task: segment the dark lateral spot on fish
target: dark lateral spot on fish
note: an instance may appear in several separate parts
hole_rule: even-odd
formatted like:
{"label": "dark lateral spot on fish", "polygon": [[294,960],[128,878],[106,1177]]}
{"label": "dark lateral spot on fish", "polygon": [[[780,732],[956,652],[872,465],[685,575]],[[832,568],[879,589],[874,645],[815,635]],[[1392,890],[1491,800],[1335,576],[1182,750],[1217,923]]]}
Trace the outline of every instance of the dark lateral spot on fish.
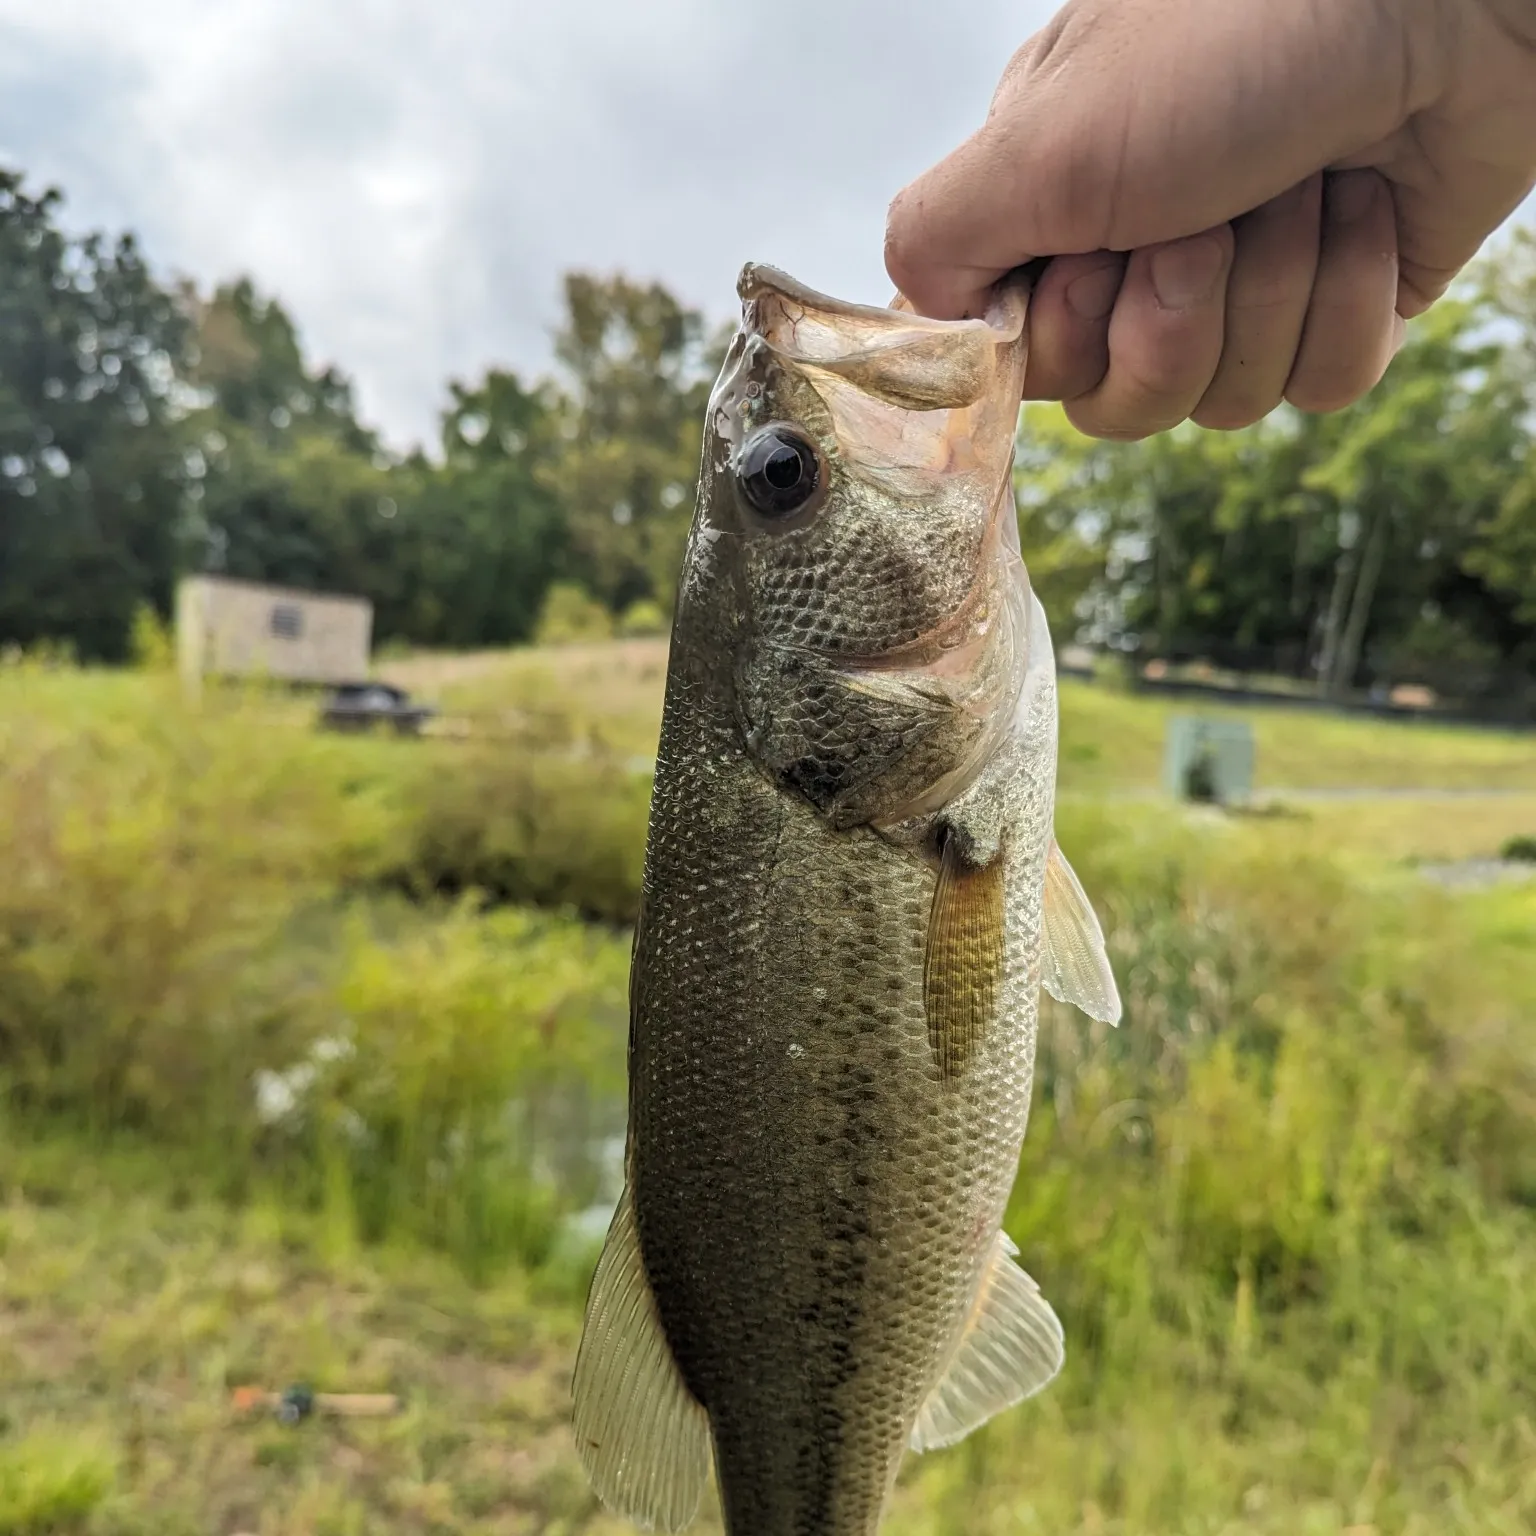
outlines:
{"label": "dark lateral spot on fish", "polygon": [[786,785],[796,790],[817,806],[824,809],[843,791],[847,784],[847,772],[843,765],[813,757],[805,757],[795,761],[782,770],[781,776]]}

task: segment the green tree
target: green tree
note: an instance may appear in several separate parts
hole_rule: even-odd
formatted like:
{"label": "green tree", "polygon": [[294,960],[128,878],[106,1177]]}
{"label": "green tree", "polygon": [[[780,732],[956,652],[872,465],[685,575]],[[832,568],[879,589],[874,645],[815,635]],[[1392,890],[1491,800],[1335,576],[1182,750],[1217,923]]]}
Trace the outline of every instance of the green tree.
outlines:
{"label": "green tree", "polygon": [[219,286],[206,300],[189,287],[182,288],[182,303],[194,323],[194,340],[189,352],[188,380],[207,393],[208,403],[229,421],[244,427],[272,446],[310,429],[331,435],[358,453],[373,453],[377,440],[356,418],[350,381],[333,365],[311,371],[304,359],[296,327],[284,308],[274,299],[261,296],[248,276]]}
{"label": "green tree", "polygon": [[1495,318],[1494,328],[1502,342],[1494,375],[1519,403],[1521,411],[1520,432],[1511,452],[1516,464],[1494,508],[1481,522],[1465,562],[1467,569],[1508,605],[1504,629],[1505,648],[1516,652],[1528,671],[1536,675],[1536,458],[1528,432],[1536,405],[1536,233],[1518,226],[1482,264],[1478,277],[1486,305]]}
{"label": "green tree", "polygon": [[[1478,579],[1476,551],[1506,495],[1526,444],[1522,396],[1501,361],[1501,348],[1484,338],[1486,312],[1476,301],[1450,300],[1423,316],[1370,403],[1317,424],[1318,454],[1301,477],[1306,490],[1326,501],[1343,533],[1321,625],[1318,666],[1326,690],[1340,694],[1351,685],[1363,656],[1374,651],[1373,671],[1390,677],[1408,670],[1458,689],[1455,674],[1469,662],[1486,667],[1515,641],[1507,623],[1510,606]],[[1426,654],[1428,638],[1435,638],[1440,655]]]}
{"label": "green tree", "polygon": [[188,332],[175,300],[155,283],[131,236],[111,244],[98,234],[72,239],[56,223],[62,195],[51,189],[33,197],[19,172],[0,168],[0,642],[30,644],[45,638],[69,641],[85,658],[125,659],[135,611],[144,600],[166,613],[179,553],[183,466],[174,428],[173,396]]}
{"label": "green tree", "polygon": [[506,644],[530,638],[549,585],[563,569],[569,549],[565,511],[554,485],[553,467],[564,446],[560,433],[564,406],[550,384],[527,388],[511,373],[493,369],[476,387],[451,384],[452,403],[443,416],[441,465],[416,458],[402,476],[403,533],[413,576],[395,623],[400,632],[424,642],[459,647]]}
{"label": "green tree", "polygon": [[1199,652],[1307,674],[1338,694],[1369,678],[1384,681],[1415,677],[1461,692],[1528,653],[1532,629],[1516,588],[1529,563],[1531,516],[1518,488],[1529,479],[1530,389],[1516,363],[1529,323],[1470,291],[1417,321],[1381,386],[1362,404],[1331,417],[1308,417],[1284,408],[1248,432],[1215,435],[1189,425],[1139,445],[1090,442],[1074,435],[1053,407],[1027,410],[1019,447],[1021,540],[1058,628],[1077,625],[1163,653]]}
{"label": "green tree", "polygon": [[723,356],[724,336],[709,336],[702,314],[685,307],[660,284],[639,285],[621,275],[605,278],[575,272],[565,278],[566,319],[557,339],[557,354],[573,382],[563,452],[553,472],[570,533],[570,571],[616,613],[649,596],[670,610],[696,489],[704,410],[711,383]]}
{"label": "green tree", "polygon": [[312,369],[305,361],[295,325],[281,305],[244,278],[218,288],[206,301],[185,290],[181,301],[196,325],[187,370],[196,403],[182,426],[190,513],[188,529],[197,536],[196,563],[203,568],[241,578],[307,588],[357,592],[373,600],[386,620],[406,611],[411,577],[400,513],[396,467],[355,415],[349,381],[334,367]]}

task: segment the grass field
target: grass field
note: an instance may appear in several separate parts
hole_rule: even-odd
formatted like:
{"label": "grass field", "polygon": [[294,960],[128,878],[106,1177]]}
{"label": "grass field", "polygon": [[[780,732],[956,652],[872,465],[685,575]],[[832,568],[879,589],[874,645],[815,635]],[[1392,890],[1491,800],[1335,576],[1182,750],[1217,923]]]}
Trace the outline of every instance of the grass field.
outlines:
{"label": "grass field", "polygon": [[[1168,717],[1181,713],[1248,720],[1255,731],[1258,789],[1294,788],[1515,790],[1536,794],[1536,734],[1340,716],[1306,708],[1238,707],[1131,695],[1116,689],[1065,678],[1061,688],[1063,788],[1084,792],[1156,786]],[[560,648],[411,658],[383,665],[381,675],[452,709],[485,709],[577,699],[584,714],[602,721],[627,750],[653,751],[665,678],[666,640],[640,639]]]}
{"label": "grass field", "polygon": [[[1506,840],[1536,828],[1536,734],[1345,717],[1303,708],[1233,707],[1150,698],[1066,678],[1062,684],[1060,793],[1066,798],[1156,794],[1160,780],[1163,746],[1170,717],[1179,713],[1247,720],[1255,733],[1256,794],[1290,809],[1298,837],[1313,829],[1330,842],[1342,841],[1388,859],[1450,859],[1494,854]],[[558,713],[573,701],[605,742],[628,754],[654,754],[665,675],[666,641],[642,639],[541,651],[494,652],[392,661],[381,670],[387,677],[452,711],[494,720],[507,710]]]}
{"label": "grass field", "polygon": [[[479,1288],[443,1259],[390,1247],[362,1252],[333,1228],[274,1206],[235,1210],[178,1195],[161,1170],[123,1162],[102,1171],[83,1163],[77,1148],[6,1145],[5,1203],[0,1211],[0,1529],[18,1536],[75,1530],[163,1536],[247,1532],[271,1536],[352,1536],[380,1530],[506,1533],[587,1527],[594,1510],[565,1434],[565,1382],[574,1336],[573,1280],[539,1293],[514,1271]],[[233,1410],[230,1389],[248,1383],[280,1389],[298,1381],[322,1390],[399,1392],[405,1401],[398,1417],[374,1421],[309,1421],[293,1429]]]}
{"label": "grass field", "polygon": [[[164,677],[0,667],[0,816],[11,859],[0,915],[0,1536],[619,1532],[587,1494],[565,1432],[565,1400],[593,1224],[568,1220],[602,1193],[595,1143],[613,1133],[623,1067],[625,917],[635,898],[646,786],[629,761],[653,749],[665,654],[654,641],[391,663],[391,675],[494,731],[487,743],[325,737],[311,729],[312,705],[255,691],[184,707]],[[1255,711],[1260,779],[1275,802],[1254,815],[1172,808],[1154,796],[1165,706],[1070,682],[1063,690],[1062,838],[1101,912],[1128,1013],[1117,1033],[1052,1007],[1044,1019],[1036,1108],[1008,1226],[1068,1329],[1069,1366],[1049,1393],[956,1448],[909,1464],[890,1520],[892,1532],[1173,1536],[1503,1536],[1536,1528],[1536,883],[1442,891],[1409,863],[1490,856],[1509,835],[1536,831],[1532,738]],[[397,1419],[284,1427],[233,1413],[233,1387],[295,1383],[403,1395]],[[454,893],[489,882],[505,899],[489,911]]]}

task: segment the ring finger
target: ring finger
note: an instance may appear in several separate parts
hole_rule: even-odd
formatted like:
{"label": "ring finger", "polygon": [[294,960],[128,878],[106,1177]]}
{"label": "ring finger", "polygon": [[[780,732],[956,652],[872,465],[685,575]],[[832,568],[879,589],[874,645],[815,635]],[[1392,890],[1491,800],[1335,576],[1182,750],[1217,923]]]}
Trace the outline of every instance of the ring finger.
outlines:
{"label": "ring finger", "polygon": [[1201,427],[1234,430],[1255,423],[1280,404],[1297,355],[1317,267],[1322,193],[1322,176],[1314,176],[1235,222],[1235,252],[1227,292],[1223,348],[1216,374],[1192,417]]}
{"label": "ring finger", "polygon": [[1374,170],[1351,170],[1332,175],[1325,190],[1320,254],[1300,346],[1285,390],[1287,400],[1303,411],[1327,412],[1341,409],[1362,396],[1379,381],[1402,337],[1402,323],[1395,311],[1398,283],[1395,211],[1391,189]]}

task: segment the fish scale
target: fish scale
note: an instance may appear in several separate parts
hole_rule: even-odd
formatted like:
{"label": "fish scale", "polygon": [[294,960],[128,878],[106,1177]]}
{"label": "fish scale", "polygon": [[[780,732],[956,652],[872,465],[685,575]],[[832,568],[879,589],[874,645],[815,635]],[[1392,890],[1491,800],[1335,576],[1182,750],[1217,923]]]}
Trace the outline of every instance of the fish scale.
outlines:
{"label": "fish scale", "polygon": [[691,1517],[711,1455],[730,1536],[851,1536],[876,1530],[906,1447],[946,1443],[1046,1383],[1060,1365],[1060,1328],[999,1230],[1028,1117],[1040,982],[1106,1018],[1119,1012],[1096,921],[1052,842],[1057,709],[1049,639],[1003,503],[1023,356],[1021,292],[1004,293],[991,323],[944,324],[828,301],[765,269],[747,269],[744,324],[711,401],[698,510],[679,588],[631,981],[630,1111],[625,1190],[593,1285],[575,1379],[577,1447],[602,1497],[641,1524],[677,1529]]}

